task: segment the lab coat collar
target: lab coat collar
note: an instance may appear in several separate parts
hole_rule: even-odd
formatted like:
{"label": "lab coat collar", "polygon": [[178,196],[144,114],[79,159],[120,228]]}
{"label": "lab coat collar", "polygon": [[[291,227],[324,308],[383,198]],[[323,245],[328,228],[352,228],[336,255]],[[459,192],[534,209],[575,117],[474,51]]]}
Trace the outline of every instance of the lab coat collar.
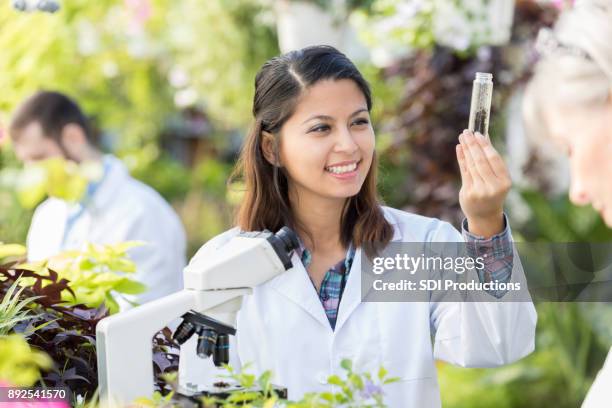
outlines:
{"label": "lab coat collar", "polygon": [[[339,307],[335,330],[339,331],[348,319],[352,313],[358,306],[361,302],[362,297],[361,288],[361,275],[362,249],[360,246],[356,253],[342,298]],[[391,242],[401,241],[403,237],[401,229],[397,224],[390,211],[383,207],[383,213],[388,222],[392,225],[394,232]]]}
{"label": "lab coat collar", "polygon": [[330,330],[332,330],[315,288],[310,280],[309,276],[295,250],[291,259],[293,267],[284,273],[281,274],[269,282],[269,285],[279,293],[295,303],[307,312],[312,317]]}
{"label": "lab coat collar", "polygon": [[[323,325],[332,333],[332,330],[317,293],[298,255],[294,253],[292,257],[293,268],[279,275],[267,284],[276,291],[298,305],[312,317]],[[340,304],[335,328],[335,332],[339,331],[353,312],[361,302],[361,261],[362,251],[361,247],[356,250],[355,255]],[[392,241],[402,241],[402,233],[391,213],[383,207],[384,216],[392,225],[394,232]]]}

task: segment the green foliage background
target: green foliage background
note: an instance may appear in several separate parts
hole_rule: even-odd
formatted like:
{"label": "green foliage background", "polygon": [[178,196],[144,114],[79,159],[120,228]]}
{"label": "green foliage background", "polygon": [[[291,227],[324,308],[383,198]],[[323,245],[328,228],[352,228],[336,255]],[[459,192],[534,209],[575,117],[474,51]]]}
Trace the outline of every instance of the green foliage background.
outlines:
{"label": "green foliage background", "polygon": [[[219,153],[228,146],[231,133],[245,134],[249,121],[255,73],[264,61],[279,53],[271,0],[151,0],[151,17],[141,23],[120,0],[64,0],[62,12],[51,15],[43,13],[18,13],[7,0],[0,4],[0,128],[7,126],[11,113],[24,98],[39,89],[56,89],[72,95],[95,119],[103,148],[121,155],[136,177],[151,185],[173,204],[187,228],[190,256],[205,241],[230,226],[233,206],[238,199],[226,190],[225,182],[233,164],[232,157],[215,153],[187,168],[161,148],[160,136],[179,110],[174,101],[180,92],[188,90],[196,96],[195,102],[206,110],[215,128],[213,143]],[[579,405],[611,342],[612,314],[608,305],[538,304],[539,317],[536,353],[514,365],[493,369],[460,369],[444,364],[438,364],[444,407],[573,407]],[[360,69],[372,85],[375,103],[374,122],[377,126],[377,147],[381,153],[381,188],[388,205],[397,206],[405,204],[410,161],[416,159],[408,149],[398,148],[391,125],[402,113],[402,98],[410,78],[392,75],[369,64],[361,64]],[[537,192],[524,191],[520,194],[530,208],[532,218],[514,232],[528,240],[561,241],[610,241],[612,234],[590,208],[576,208],[565,198],[551,199]],[[32,211],[22,208],[8,185],[18,164],[10,149],[5,146],[0,150],[0,242],[24,242]],[[420,49],[432,49],[435,45],[430,29],[433,10],[430,1],[409,27],[392,33],[393,38]],[[374,17],[394,15],[400,0],[376,0],[361,2]],[[179,70],[186,79],[180,84],[172,83],[172,75]]]}

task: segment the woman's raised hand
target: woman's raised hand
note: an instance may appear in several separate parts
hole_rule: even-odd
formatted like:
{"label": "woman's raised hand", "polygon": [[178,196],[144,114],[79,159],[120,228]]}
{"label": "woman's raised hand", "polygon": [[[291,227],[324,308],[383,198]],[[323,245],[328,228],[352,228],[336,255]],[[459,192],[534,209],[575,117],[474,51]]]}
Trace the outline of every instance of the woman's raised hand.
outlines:
{"label": "woman's raised hand", "polygon": [[475,134],[465,129],[459,137],[460,144],[456,145],[456,152],[462,179],[462,185],[459,196],[460,205],[467,219],[469,231],[474,234],[483,236],[488,238],[502,231],[504,227],[503,214],[503,204],[511,186],[511,179],[505,163],[500,155],[492,145],[489,139],[479,133]]}

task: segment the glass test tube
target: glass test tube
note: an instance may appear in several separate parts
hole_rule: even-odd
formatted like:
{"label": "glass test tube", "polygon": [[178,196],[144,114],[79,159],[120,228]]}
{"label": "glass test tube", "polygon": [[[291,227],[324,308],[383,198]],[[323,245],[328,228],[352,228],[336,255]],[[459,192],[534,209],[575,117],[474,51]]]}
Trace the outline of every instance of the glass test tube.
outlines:
{"label": "glass test tube", "polygon": [[469,122],[468,129],[473,132],[478,132],[488,137],[488,131],[493,85],[492,79],[493,75],[490,73],[485,73],[477,72],[473,84]]}

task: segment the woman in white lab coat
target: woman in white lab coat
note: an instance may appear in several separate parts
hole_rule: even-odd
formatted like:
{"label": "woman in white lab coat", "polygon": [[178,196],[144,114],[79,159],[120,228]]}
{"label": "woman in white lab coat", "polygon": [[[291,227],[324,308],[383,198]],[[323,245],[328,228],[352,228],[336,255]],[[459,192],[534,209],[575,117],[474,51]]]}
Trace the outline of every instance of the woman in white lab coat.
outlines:
{"label": "woman in white lab coat", "polygon": [[[237,227],[208,241],[193,258],[207,257],[240,231],[277,230],[286,224],[299,234],[302,247],[292,255],[293,268],[254,289],[253,294],[246,296],[237,320],[237,334],[230,359],[234,366],[252,362],[256,373],[269,369],[274,373],[273,382],[287,387],[290,399],[299,399],[305,392],[331,390],[325,378],[341,371],[340,360],[350,357],[356,371],[373,371],[383,366],[401,381],[385,386],[385,401],[391,407],[439,407],[440,399],[434,360],[439,359],[463,366],[490,367],[510,363],[533,351],[536,314],[531,302],[438,303],[430,302],[361,302],[361,279],[362,245],[373,242],[383,247],[392,242],[460,242],[466,239],[493,256],[493,243],[505,245],[507,265],[514,265],[510,233],[503,212],[503,202],[511,183],[505,165],[486,137],[463,132],[457,151],[463,182],[459,200],[466,217],[463,236],[448,223],[382,206],[377,196],[375,138],[370,119],[372,104],[368,85],[351,61],[332,47],[318,46],[294,51],[266,62],[255,79],[254,124],[245,142],[237,171],[246,184],[246,194],[238,212]],[[201,360],[181,361],[181,377],[187,382],[205,368]],[[523,279],[519,267],[512,270],[490,270],[496,279],[509,281]]]}
{"label": "woman in white lab coat", "polygon": [[[535,69],[535,75],[527,89],[524,110],[529,133],[540,137],[546,144],[547,151],[552,144],[568,155],[571,173],[570,200],[577,205],[592,205],[600,214],[608,226],[612,226],[612,165],[612,73],[612,2],[608,0],[590,0],[579,2],[561,14],[553,30],[543,30],[537,40],[541,59]],[[583,403],[583,408],[609,407],[612,399],[612,347],[602,368]]]}

